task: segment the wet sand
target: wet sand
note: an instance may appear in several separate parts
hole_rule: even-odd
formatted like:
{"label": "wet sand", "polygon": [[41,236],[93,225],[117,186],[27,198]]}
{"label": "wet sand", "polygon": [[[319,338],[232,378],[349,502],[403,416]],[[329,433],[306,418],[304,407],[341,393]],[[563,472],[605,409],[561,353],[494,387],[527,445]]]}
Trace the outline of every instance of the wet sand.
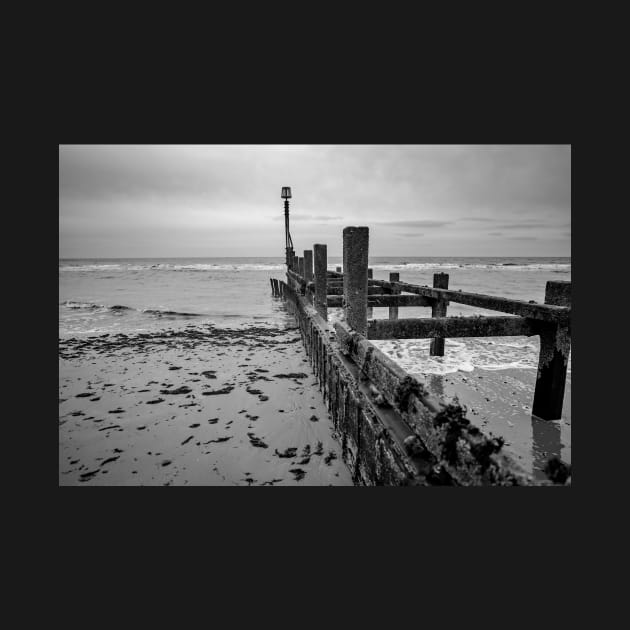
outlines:
{"label": "wet sand", "polygon": [[333,434],[333,426],[305,354],[297,328],[256,327],[233,329],[191,326],[184,329],[132,335],[118,334],[59,340],[59,485],[281,485],[352,485],[351,474],[341,460],[341,448]]}
{"label": "wet sand", "polygon": [[553,455],[560,457],[566,464],[571,464],[571,377],[567,376],[562,419],[555,421],[540,420],[531,414],[536,375],[536,369],[518,369],[486,370],[477,368],[470,372],[460,371],[444,375],[418,374],[432,391],[448,400],[455,397],[468,409],[467,418],[489,436],[499,436],[505,439],[504,449],[529,473],[539,480],[548,479],[543,470],[546,462]]}

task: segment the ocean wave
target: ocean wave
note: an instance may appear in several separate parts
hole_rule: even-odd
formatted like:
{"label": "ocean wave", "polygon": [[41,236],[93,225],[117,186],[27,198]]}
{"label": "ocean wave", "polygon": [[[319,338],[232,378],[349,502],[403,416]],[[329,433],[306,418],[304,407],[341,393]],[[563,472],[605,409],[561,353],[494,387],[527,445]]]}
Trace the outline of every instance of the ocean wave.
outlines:
{"label": "ocean wave", "polygon": [[148,309],[144,309],[140,312],[147,314],[155,316],[160,318],[161,317],[173,318],[174,317],[200,317],[204,316],[203,314],[193,313],[180,312],[168,310]]}
{"label": "ocean wave", "polygon": [[157,317],[168,317],[172,318],[179,317],[202,317],[203,315],[198,313],[180,312],[179,311],[155,309],[136,309],[129,306],[117,304],[109,306],[88,302],[84,302],[67,300],[59,305],[74,310],[76,309],[94,311],[98,310],[105,311],[111,311],[117,314],[127,311],[134,311]]}
{"label": "ocean wave", "polygon": [[[461,264],[453,263],[397,263],[395,264],[371,264],[370,267],[375,270],[417,270],[440,269],[487,269],[507,271],[528,271],[537,270],[552,271],[560,273],[571,271],[571,263],[532,263],[526,264],[504,263],[486,263],[488,264],[474,263]],[[337,265],[328,265],[328,269],[334,270]]]}
{"label": "ocean wave", "polygon": [[207,264],[178,264],[161,263],[157,264],[97,264],[75,265],[59,265],[59,271],[68,272],[100,272],[105,271],[109,272],[144,271],[168,271],[191,272],[236,271],[279,271],[285,269],[285,265],[278,263],[245,263],[229,264],[225,263]]}
{"label": "ocean wave", "polygon": [[87,309],[92,310],[96,309],[103,308],[103,306],[97,304],[85,302],[81,302],[69,300],[67,300],[59,304],[64,307],[72,309]]}
{"label": "ocean wave", "polygon": [[[60,264],[59,272],[105,272],[148,271],[206,272],[223,271],[283,271],[286,266],[282,263],[207,263],[185,264],[161,263],[147,264],[122,263],[114,264]],[[571,263],[462,263],[440,262],[380,262],[369,265],[375,270],[416,270],[439,269],[488,269],[510,271],[537,270],[552,271],[560,273],[571,271]],[[334,271],[340,263],[328,263],[328,270]]]}
{"label": "ocean wave", "polygon": [[[374,340],[372,343],[409,373],[418,375],[429,374],[446,374],[459,371],[470,372],[476,369],[495,371],[513,368],[532,370],[537,369],[539,354],[539,339],[535,337],[497,337],[492,339],[484,338],[446,339],[444,357],[435,357],[429,355],[430,339],[414,340]],[[568,356],[568,373],[571,374],[571,354]]]}

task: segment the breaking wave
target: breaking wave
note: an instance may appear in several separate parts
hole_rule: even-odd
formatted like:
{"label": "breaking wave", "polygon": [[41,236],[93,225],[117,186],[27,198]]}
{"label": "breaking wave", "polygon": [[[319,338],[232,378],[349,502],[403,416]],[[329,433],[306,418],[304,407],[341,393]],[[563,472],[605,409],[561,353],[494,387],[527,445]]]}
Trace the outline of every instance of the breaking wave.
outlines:
{"label": "breaking wave", "polygon": [[88,302],[84,302],[67,300],[59,304],[66,308],[75,310],[104,311],[112,311],[116,313],[121,313],[127,311],[134,311],[157,317],[202,317],[204,314],[174,311],[170,310],[150,309],[136,309],[132,307],[118,304],[109,306]]}

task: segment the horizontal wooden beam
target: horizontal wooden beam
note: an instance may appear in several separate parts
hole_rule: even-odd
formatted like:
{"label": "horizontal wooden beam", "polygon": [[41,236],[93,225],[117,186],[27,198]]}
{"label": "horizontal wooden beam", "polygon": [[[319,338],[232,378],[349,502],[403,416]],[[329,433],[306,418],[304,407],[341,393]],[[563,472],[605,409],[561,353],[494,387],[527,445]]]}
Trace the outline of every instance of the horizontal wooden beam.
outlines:
{"label": "horizontal wooden beam", "polygon": [[509,313],[535,319],[557,323],[568,323],[570,319],[571,307],[565,307],[533,303],[494,296],[415,285],[402,282],[395,282],[391,283],[383,281],[382,287],[399,288],[401,291],[449,301],[490,310]]}
{"label": "horizontal wooden beam", "polygon": [[[483,294],[434,288],[424,285],[418,285],[402,282],[391,282],[384,280],[368,279],[370,288],[381,287],[384,293],[388,293],[393,289],[430,298],[444,300],[490,310],[561,324],[566,324],[570,322],[571,306],[558,306],[547,304],[541,304]],[[342,287],[343,274],[334,274],[329,285],[328,295],[340,295],[344,292],[330,291],[331,286],[337,288],[337,283],[341,281],[338,287]]]}
{"label": "horizontal wooden beam", "polygon": [[[378,294],[372,294],[368,296],[368,306],[375,307],[404,306],[402,307],[431,307],[435,301],[431,298],[417,295],[400,295]],[[334,295],[329,294],[327,300],[327,306],[342,308],[342,295]]]}
{"label": "horizontal wooden beam", "polygon": [[392,320],[369,320],[368,325],[368,339],[398,339],[409,338],[413,339],[436,338],[476,337],[503,336],[529,336],[539,334],[544,325],[539,322],[526,318],[505,316],[489,317],[474,317],[452,317],[416,318]]}
{"label": "horizontal wooden beam", "polygon": [[[327,295],[343,295],[343,287],[331,287],[329,284],[327,287]],[[384,294],[381,288],[377,286],[368,286],[368,294]]]}

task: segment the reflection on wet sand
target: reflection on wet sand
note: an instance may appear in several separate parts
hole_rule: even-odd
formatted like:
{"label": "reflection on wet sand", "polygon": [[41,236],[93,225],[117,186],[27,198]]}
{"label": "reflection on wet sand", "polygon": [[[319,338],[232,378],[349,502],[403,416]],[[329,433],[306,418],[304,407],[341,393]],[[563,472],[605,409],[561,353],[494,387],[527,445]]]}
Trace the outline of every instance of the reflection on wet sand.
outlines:
{"label": "reflection on wet sand", "polygon": [[560,424],[555,421],[543,420],[533,415],[531,416],[532,430],[532,440],[533,472],[536,479],[546,479],[547,475],[543,471],[546,463],[552,455],[560,458],[562,445]]}

